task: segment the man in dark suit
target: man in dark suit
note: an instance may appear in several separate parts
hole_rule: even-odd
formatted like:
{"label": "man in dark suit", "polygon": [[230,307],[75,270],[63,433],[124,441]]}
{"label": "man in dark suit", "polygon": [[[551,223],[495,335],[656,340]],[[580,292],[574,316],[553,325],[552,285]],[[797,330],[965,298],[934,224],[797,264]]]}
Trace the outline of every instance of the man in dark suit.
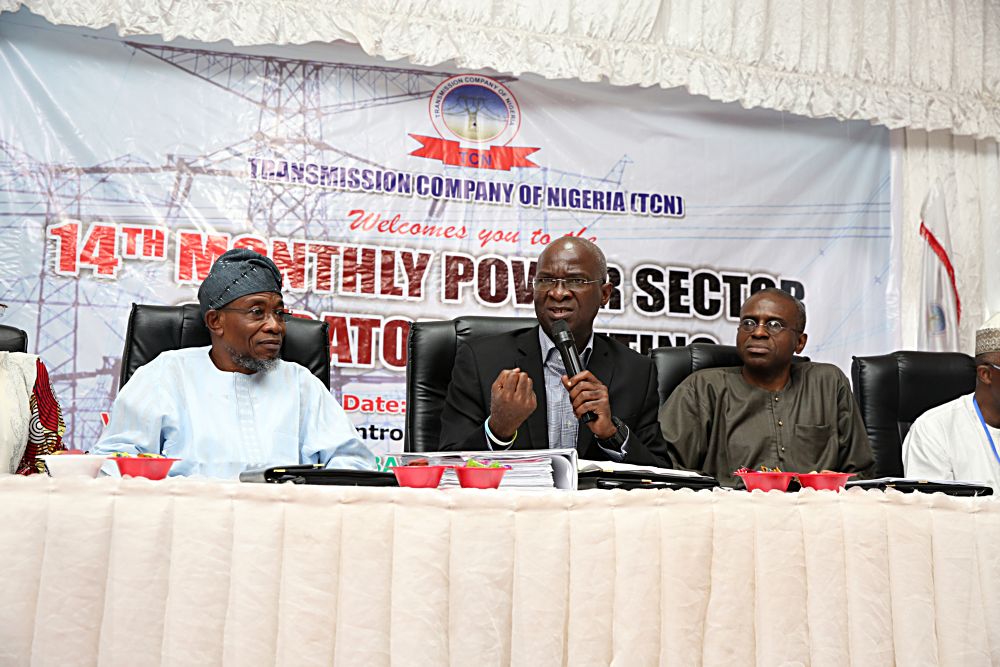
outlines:
{"label": "man in dark suit", "polygon": [[[578,237],[564,237],[552,243],[540,254],[533,283],[535,313],[540,325],[466,343],[460,342],[442,416],[441,449],[462,450],[538,449],[575,446],[582,458],[669,466],[665,444],[660,438],[657,417],[658,400],[655,369],[650,359],[605,336],[593,333],[593,321],[612,294],[604,255],[595,244]],[[584,371],[567,378],[563,362],[552,340],[552,325],[557,320],[566,321],[582,358]],[[582,426],[578,419],[587,412],[595,413],[596,419]]]}

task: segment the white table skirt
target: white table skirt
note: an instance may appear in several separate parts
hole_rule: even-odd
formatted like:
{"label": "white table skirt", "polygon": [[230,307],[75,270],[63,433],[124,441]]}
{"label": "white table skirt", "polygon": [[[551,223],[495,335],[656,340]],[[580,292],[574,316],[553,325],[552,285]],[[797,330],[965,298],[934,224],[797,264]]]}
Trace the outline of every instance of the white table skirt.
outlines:
{"label": "white table skirt", "polygon": [[1000,665],[1000,501],[878,492],[771,494],[734,492],[556,492],[539,495],[492,491],[335,488],[235,484],[193,480],[85,480],[6,477],[0,480],[0,664],[5,665],[463,665],[785,665]]}

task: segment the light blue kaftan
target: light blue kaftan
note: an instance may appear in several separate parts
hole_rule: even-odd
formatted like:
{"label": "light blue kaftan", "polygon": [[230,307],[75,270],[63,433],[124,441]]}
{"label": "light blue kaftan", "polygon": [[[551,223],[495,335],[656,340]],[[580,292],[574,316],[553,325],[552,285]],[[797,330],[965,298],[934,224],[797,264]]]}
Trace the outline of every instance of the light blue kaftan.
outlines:
{"label": "light blue kaftan", "polygon": [[321,463],[331,468],[374,469],[374,455],[360,440],[347,414],[322,383],[305,366],[280,360],[275,370],[250,374],[220,371],[209,358],[209,346],[164,352],[153,361],[139,368],[120,392],[113,405],[110,421],[91,453],[155,453],[182,459],[173,465],[169,475],[200,475],[222,478],[237,478],[241,471],[255,467],[301,463]]}

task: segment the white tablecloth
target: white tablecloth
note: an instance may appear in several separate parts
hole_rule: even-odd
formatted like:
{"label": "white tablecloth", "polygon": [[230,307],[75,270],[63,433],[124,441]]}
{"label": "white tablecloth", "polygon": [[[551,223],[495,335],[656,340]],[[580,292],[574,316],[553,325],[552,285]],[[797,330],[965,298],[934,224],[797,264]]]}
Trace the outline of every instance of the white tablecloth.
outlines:
{"label": "white tablecloth", "polygon": [[0,478],[0,665],[475,665],[782,665],[1000,665],[1000,501],[875,492],[771,494],[735,492],[554,492],[541,495],[491,491],[338,488],[250,485],[191,480],[71,480]]}

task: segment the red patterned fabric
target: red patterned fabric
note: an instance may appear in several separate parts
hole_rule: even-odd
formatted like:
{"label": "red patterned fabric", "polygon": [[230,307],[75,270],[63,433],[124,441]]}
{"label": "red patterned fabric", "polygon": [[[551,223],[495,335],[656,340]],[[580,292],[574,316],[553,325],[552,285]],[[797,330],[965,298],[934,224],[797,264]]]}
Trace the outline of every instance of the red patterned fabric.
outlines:
{"label": "red patterned fabric", "polygon": [[30,399],[31,417],[26,450],[17,469],[17,474],[27,475],[44,471],[44,464],[37,457],[65,449],[61,441],[65,430],[60,407],[53,393],[46,367],[39,358],[36,364],[36,379]]}

